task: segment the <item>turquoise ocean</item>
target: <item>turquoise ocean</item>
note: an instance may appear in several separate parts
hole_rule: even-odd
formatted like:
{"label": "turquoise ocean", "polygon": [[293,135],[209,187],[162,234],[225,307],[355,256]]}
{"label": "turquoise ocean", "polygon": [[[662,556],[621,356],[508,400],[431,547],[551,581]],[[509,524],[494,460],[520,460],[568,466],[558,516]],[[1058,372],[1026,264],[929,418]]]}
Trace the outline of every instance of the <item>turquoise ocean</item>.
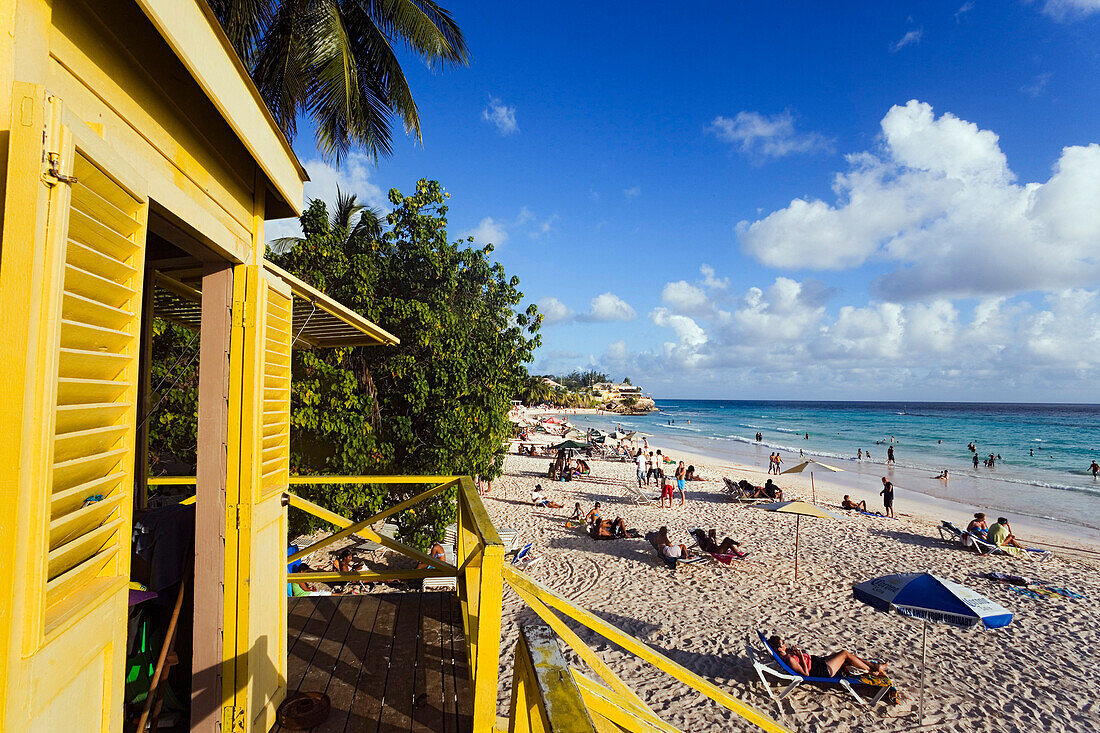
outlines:
{"label": "turquoise ocean", "polygon": [[[780,450],[786,469],[799,462],[799,453],[845,470],[834,475],[820,469],[816,474],[835,483],[877,491],[879,476],[889,474],[899,488],[1019,517],[1026,516],[1100,531],[1100,484],[1087,469],[1094,458],[1100,463],[1100,405],[1042,404],[728,401],[712,400],[656,400],[659,411],[645,416],[579,415],[569,420],[579,427],[638,430],[653,436],[649,441],[725,460],[766,467],[769,452]],[[993,468],[974,467],[968,445],[972,441],[983,461],[990,453],[1001,456]],[[891,443],[895,451],[896,466],[887,471],[884,464]],[[946,468],[952,478],[945,483],[933,477]],[[866,455],[863,461],[856,460],[859,449]]]}

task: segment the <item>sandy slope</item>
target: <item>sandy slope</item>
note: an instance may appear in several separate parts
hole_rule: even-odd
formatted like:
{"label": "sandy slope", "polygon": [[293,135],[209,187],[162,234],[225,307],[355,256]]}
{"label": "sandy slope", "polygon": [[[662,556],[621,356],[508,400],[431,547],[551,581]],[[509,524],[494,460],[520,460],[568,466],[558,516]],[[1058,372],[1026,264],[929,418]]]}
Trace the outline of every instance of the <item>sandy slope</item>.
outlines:
{"label": "sandy slope", "polygon": [[[921,623],[872,611],[852,598],[851,584],[894,572],[929,571],[968,585],[1016,613],[1012,625],[997,631],[961,630],[932,624],[928,640],[928,692],[924,730],[1076,731],[1099,730],[1100,586],[1096,563],[1085,556],[1060,556],[1047,563],[976,555],[941,542],[931,521],[903,514],[898,520],[843,513],[837,521],[802,519],[799,582],[792,584],[795,519],[728,503],[720,492],[720,474],[762,482],[760,470],[708,465],[702,473],[710,480],[689,485],[687,505],[670,509],[636,505],[628,496],[626,484],[634,481],[634,465],[594,459],[592,478],[565,483],[546,481],[547,460],[509,455],[503,476],[484,500],[494,523],[518,529],[521,542],[533,541],[541,558],[529,571],[533,577],[764,711],[777,716],[780,709],[765,695],[745,655],[746,637],[759,629],[779,633],[816,653],[846,648],[868,657],[889,660],[891,672],[909,701],[868,711],[840,692],[801,688],[782,707],[786,723],[796,730],[915,730],[920,656]],[[623,516],[629,526],[645,530],[668,525],[672,537],[688,541],[688,527],[714,528],[743,542],[752,558],[734,567],[701,564],[670,571],[658,562],[644,539],[595,542],[563,522],[577,500],[588,510],[596,500],[603,502],[605,517]],[[593,636],[583,635],[657,713],[684,730],[737,730],[745,728],[721,708],[658,671]],[[1035,576],[1084,593],[1086,600],[1032,600],[977,575],[990,569]],[[519,624],[535,621],[535,615],[506,590],[501,700],[502,714],[509,700],[511,659]],[[538,482],[567,509],[547,510],[531,507],[530,490]],[[789,492],[809,499],[808,478],[783,476],[779,483]],[[835,507],[841,497],[819,481],[818,504]]]}

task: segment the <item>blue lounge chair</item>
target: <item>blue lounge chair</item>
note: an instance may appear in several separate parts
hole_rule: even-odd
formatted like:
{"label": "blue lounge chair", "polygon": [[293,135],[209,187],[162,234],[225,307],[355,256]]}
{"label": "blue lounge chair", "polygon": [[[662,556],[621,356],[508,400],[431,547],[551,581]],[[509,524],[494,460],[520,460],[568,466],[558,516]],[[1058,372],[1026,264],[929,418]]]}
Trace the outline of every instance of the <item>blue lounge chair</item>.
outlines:
{"label": "blue lounge chair", "polygon": [[[771,648],[763,632],[757,631],[759,638],[765,649],[769,651],[771,658],[771,664],[758,658],[753,648],[750,638],[746,638],[746,647],[750,661],[770,697],[779,703],[801,684],[806,683],[827,686],[840,686],[862,705],[876,705],[891,691],[896,692],[896,687],[888,677],[875,678],[842,676],[834,677],[812,677],[798,674]],[[856,692],[853,685],[869,685],[879,687],[877,694],[869,702]],[[777,697],[773,691],[770,683],[765,674],[782,682],[787,681],[787,686]]]}

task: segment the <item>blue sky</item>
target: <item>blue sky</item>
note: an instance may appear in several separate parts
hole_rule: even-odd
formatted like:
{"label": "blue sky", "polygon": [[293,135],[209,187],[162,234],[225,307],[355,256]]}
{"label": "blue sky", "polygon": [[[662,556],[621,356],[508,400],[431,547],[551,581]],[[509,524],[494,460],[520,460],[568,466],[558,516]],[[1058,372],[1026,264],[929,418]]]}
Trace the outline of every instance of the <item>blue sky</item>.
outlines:
{"label": "blue sky", "polygon": [[662,397],[1054,401],[1100,400],[1100,0],[958,0],[954,2],[706,3],[676,7],[663,3],[583,4],[445,3],[463,28],[474,59],[470,67],[434,73],[411,59],[404,65],[422,114],[423,146],[399,134],[393,156],[377,163],[353,154],[338,172],[320,161],[307,129],[294,145],[314,180],[306,195],[332,199],[336,183],[381,207],[391,186],[410,191],[418,177],[438,178],[451,194],[451,233],[494,242],[499,260],[548,316],[533,373],[592,368],[631,378]]}

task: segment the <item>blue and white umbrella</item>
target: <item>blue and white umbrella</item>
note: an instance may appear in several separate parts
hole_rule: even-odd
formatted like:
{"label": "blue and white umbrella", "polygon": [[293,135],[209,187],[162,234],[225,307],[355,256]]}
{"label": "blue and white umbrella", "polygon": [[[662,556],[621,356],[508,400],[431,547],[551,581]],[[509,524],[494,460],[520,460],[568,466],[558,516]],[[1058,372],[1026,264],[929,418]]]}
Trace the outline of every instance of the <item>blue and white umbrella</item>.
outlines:
{"label": "blue and white umbrella", "polygon": [[856,599],[884,612],[894,611],[907,617],[923,619],[920,712],[920,719],[923,720],[925,658],[928,621],[937,621],[964,628],[981,625],[992,629],[1007,626],[1012,620],[1012,613],[998,604],[964,586],[928,573],[906,573],[879,577],[853,586],[853,593]]}

